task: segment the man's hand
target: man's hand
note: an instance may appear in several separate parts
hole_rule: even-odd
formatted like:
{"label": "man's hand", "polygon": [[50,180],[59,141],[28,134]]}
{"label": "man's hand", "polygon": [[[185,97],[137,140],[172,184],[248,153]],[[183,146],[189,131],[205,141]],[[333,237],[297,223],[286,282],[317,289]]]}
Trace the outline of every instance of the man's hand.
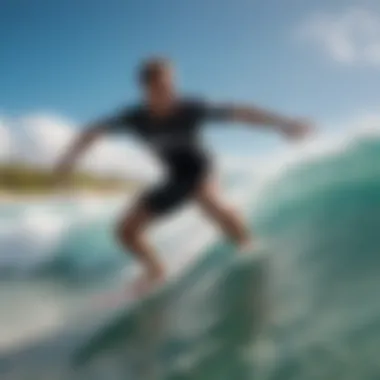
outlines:
{"label": "man's hand", "polygon": [[309,122],[304,120],[295,120],[290,122],[289,122],[281,128],[281,132],[288,138],[294,140],[300,140],[309,136],[314,132],[313,124]]}

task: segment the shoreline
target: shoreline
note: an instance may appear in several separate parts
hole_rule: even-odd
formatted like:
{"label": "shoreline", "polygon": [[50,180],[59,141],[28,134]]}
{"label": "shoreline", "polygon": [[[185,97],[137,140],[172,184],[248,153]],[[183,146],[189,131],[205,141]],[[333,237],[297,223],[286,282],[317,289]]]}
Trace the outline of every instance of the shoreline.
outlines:
{"label": "shoreline", "polygon": [[87,191],[79,190],[77,191],[63,192],[32,193],[20,193],[0,192],[0,205],[29,203],[61,199],[92,200],[103,200],[122,197],[130,197],[133,192],[129,191]]}

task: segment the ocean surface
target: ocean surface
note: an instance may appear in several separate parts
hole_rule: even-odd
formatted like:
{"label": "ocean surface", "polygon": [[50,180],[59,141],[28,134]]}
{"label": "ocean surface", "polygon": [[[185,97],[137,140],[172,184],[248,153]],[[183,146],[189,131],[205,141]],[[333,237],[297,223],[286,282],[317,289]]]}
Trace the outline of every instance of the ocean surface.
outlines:
{"label": "ocean surface", "polygon": [[380,380],[380,134],[365,132],[343,137],[326,138],[260,159],[244,168],[244,173],[230,173],[225,179],[226,196],[242,212],[258,239],[258,247],[251,255],[241,256],[191,205],[152,229],[151,236],[173,276],[168,287],[135,305],[123,294],[138,270],[132,259],[120,250],[113,239],[113,226],[118,216],[133,200],[60,199],[0,205],[0,376],[1,380],[20,379],[149,379],[182,380],[187,379],[330,380]]}

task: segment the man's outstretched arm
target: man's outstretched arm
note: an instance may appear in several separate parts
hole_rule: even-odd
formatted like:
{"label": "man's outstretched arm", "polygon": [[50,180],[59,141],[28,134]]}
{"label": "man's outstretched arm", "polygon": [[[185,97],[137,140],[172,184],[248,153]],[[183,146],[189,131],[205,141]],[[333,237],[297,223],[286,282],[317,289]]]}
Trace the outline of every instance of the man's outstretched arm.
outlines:
{"label": "man's outstretched arm", "polygon": [[87,126],[84,131],[80,133],[73,143],[59,160],[55,168],[55,174],[58,181],[64,181],[68,175],[69,176],[75,165],[79,157],[87,151],[91,147],[93,143],[105,134],[108,128],[108,126],[104,123],[100,122],[98,123],[94,123]]}
{"label": "man's outstretched arm", "polygon": [[220,105],[211,107],[211,117],[213,113],[217,116],[219,115],[227,121],[234,121],[254,125],[258,125],[271,128],[291,138],[297,138],[302,137],[311,132],[311,127],[307,122],[297,119],[290,118],[262,108],[254,106],[236,105],[229,104],[227,105]]}

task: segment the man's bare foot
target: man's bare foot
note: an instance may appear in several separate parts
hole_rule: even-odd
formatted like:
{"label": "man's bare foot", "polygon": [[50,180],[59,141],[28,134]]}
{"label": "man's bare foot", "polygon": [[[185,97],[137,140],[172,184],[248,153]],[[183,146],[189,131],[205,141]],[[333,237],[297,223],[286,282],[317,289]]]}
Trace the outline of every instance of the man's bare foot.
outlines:
{"label": "man's bare foot", "polygon": [[252,252],[255,246],[252,240],[250,240],[245,242],[241,244],[240,244],[238,249],[240,254],[248,254]]}
{"label": "man's bare foot", "polygon": [[134,286],[134,293],[139,296],[144,294],[152,290],[156,287],[163,283],[165,279],[165,274],[164,270],[160,268],[161,269],[154,270],[150,270],[144,273],[137,281]]}

